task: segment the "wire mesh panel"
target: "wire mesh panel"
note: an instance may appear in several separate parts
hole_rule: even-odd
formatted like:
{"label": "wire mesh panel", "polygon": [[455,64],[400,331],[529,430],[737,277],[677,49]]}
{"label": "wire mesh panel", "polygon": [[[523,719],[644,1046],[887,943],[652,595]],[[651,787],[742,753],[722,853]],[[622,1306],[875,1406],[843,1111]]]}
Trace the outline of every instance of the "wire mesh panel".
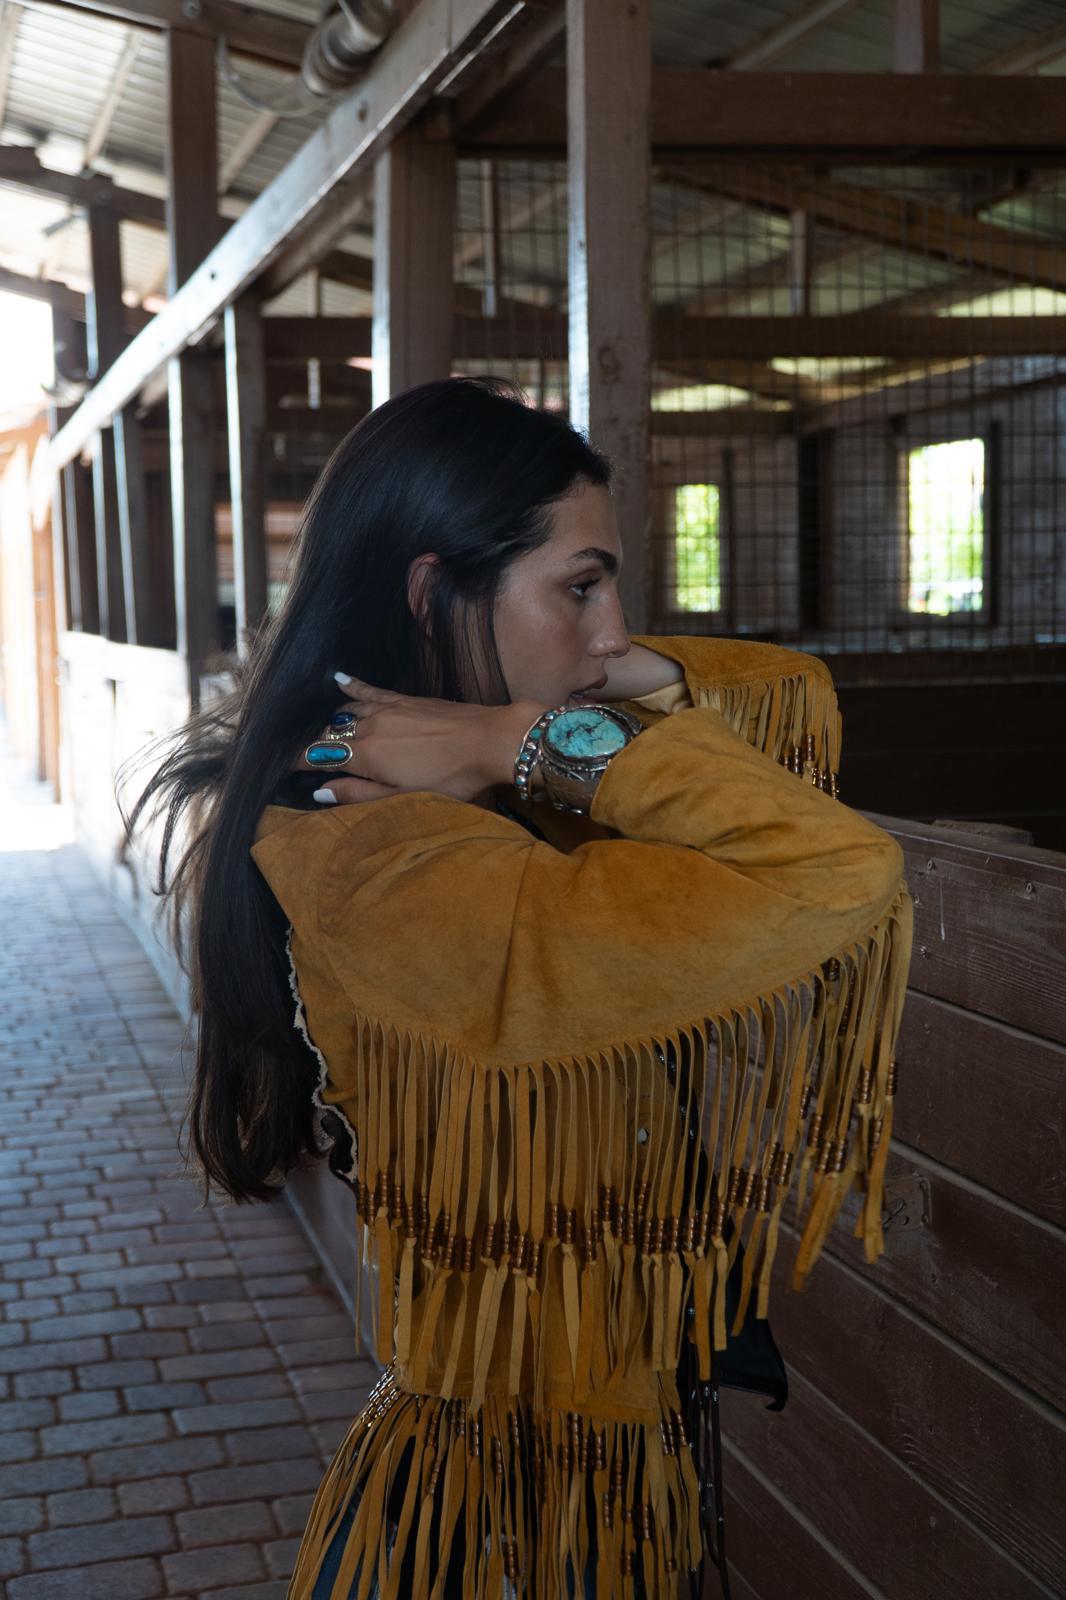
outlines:
{"label": "wire mesh panel", "polygon": [[1051,669],[1066,641],[1066,572],[1062,515],[1066,281],[1066,181],[1059,174],[908,167],[817,172],[781,162],[762,165],[703,162],[661,176],[655,192],[653,433],[656,615],[661,626],[777,639],[842,658],[837,669],[899,654],[923,671],[1020,676]]}
{"label": "wire mesh panel", "polygon": [[565,161],[460,161],[459,166],[456,236],[457,331],[453,348],[453,371],[458,374],[496,374],[519,383],[536,406],[565,411],[567,404],[567,173]]}
{"label": "wire mesh panel", "polygon": [[[1066,180],[1056,173],[912,166],[817,171],[781,161],[759,164],[703,161],[658,174],[653,189],[653,626],[774,639],[844,658],[837,667],[905,655],[917,671],[1024,676],[1051,670],[1066,642],[1066,569],[1062,532],[1066,358]],[[466,160],[460,164],[456,263],[458,310],[454,371],[503,373],[523,385],[534,404],[566,409],[566,168],[560,161]]]}

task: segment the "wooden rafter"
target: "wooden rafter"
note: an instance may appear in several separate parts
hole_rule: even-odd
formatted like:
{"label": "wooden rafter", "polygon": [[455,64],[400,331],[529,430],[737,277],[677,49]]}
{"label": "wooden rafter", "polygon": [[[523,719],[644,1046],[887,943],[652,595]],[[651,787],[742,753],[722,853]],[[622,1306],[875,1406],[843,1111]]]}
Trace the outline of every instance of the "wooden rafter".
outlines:
{"label": "wooden rafter", "polygon": [[139,32],[131,30],[128,34],[119,60],[116,65],[109,88],[88,135],[82,153],[82,169],[91,168],[98,155],[104,150],[115,113],[120,103],[131,72],[143,43],[143,37]]}
{"label": "wooden rafter", "polygon": [[985,60],[978,69],[982,74],[1011,74],[1020,75],[1036,72],[1041,67],[1066,55],[1066,23],[1060,23],[1051,29],[1007,50]]}
{"label": "wooden rafter", "polygon": [[828,23],[837,20],[855,7],[856,0],[813,0],[771,27],[738,51],[725,63],[729,68],[747,70],[764,67],[806,40]]}
{"label": "wooden rafter", "polygon": [[250,123],[230,153],[221,164],[218,179],[218,194],[225,195],[248,163],[254,157],[276,125],[279,119],[277,113],[267,110],[259,112]]}
{"label": "wooden rafter", "polygon": [[679,176],[682,181],[760,208],[789,214],[798,206],[823,225],[860,237],[969,268],[979,268],[1000,273],[1007,279],[1066,291],[1066,266],[1060,246],[1040,237],[970,219],[939,205],[905,199],[889,192],[840,183],[827,184],[810,180],[803,171],[777,172],[723,163],[694,170],[687,168],[678,175],[660,168],[663,177]]}

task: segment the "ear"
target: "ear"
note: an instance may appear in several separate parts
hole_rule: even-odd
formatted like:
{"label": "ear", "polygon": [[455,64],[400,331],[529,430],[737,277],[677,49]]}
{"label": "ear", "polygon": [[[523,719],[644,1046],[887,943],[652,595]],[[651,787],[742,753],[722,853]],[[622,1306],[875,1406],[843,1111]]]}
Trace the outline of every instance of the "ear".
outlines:
{"label": "ear", "polygon": [[439,565],[439,556],[434,553],[427,553],[414,559],[407,570],[407,597],[411,613],[427,637],[432,637],[432,629],[430,619],[429,586],[433,576],[432,568]]}

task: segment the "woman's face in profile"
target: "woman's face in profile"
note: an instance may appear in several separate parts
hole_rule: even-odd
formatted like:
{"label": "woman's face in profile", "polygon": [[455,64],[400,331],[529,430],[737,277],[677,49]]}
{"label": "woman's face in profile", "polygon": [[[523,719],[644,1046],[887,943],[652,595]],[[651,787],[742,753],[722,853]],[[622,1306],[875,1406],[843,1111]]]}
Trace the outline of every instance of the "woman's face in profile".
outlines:
{"label": "woman's face in profile", "polygon": [[[606,489],[583,481],[575,492],[551,508],[552,534],[546,544],[513,562],[505,574],[493,617],[499,655],[511,700],[529,698],[550,706],[583,702],[575,693],[602,680],[610,658],[624,656],[631,647],[617,591],[617,575],[622,555],[613,502]],[[598,691],[593,687],[583,699],[595,702]]]}

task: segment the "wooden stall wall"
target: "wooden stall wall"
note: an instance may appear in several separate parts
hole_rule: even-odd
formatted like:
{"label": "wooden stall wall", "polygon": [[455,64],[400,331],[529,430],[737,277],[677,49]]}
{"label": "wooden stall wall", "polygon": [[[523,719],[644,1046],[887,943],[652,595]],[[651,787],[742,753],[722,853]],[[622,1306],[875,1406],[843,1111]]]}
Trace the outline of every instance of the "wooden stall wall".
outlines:
{"label": "wooden stall wall", "polygon": [[735,1600],[1046,1600],[1066,1594],[1066,1184],[1066,857],[876,815],[903,847],[917,914],[911,984],[898,1053],[899,1085],[886,1200],[886,1255],[870,1268],[846,1229],[836,1230],[803,1295],[787,1291],[788,1254],[778,1264],[772,1326],[790,1371],[791,1397],[783,1413],[771,1414],[753,1396],[723,1392],[727,1517]]}

